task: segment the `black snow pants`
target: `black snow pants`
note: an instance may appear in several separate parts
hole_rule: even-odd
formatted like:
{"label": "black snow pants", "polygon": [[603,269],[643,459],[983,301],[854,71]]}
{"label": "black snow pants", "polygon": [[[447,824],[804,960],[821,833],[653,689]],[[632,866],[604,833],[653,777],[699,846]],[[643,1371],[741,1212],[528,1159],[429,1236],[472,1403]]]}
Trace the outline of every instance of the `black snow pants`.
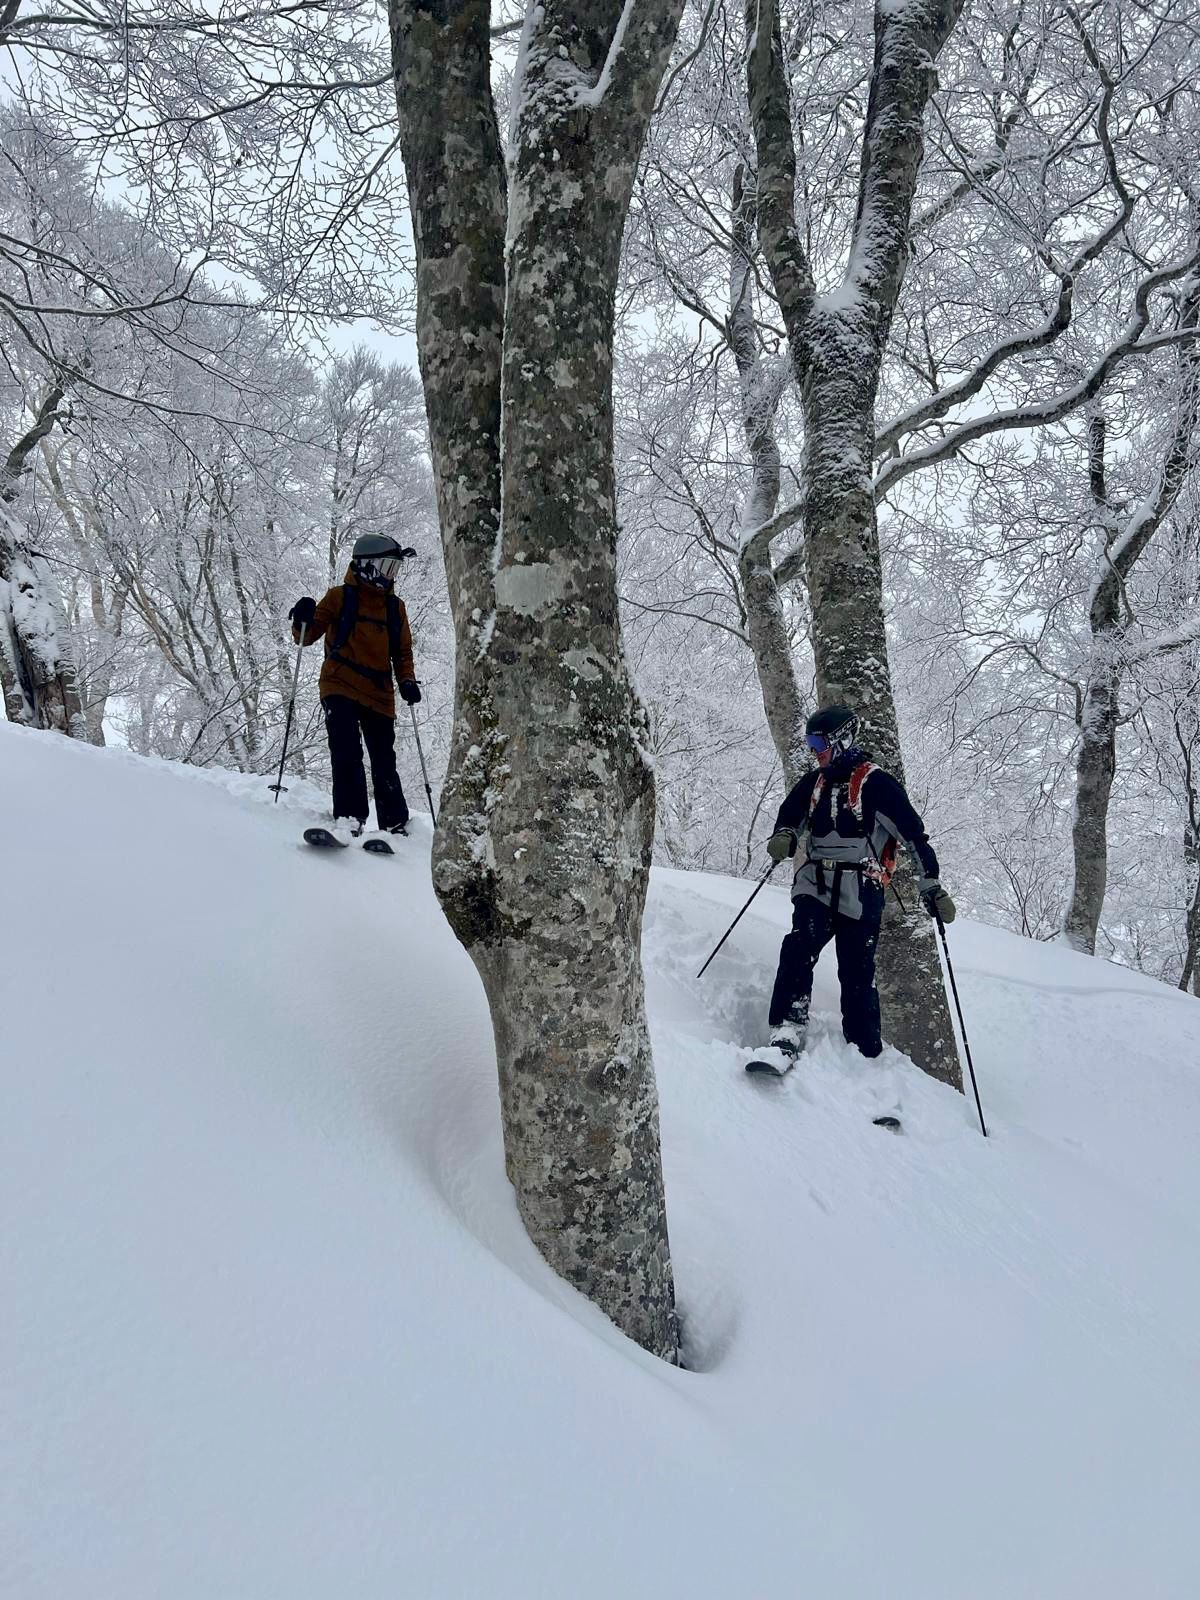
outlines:
{"label": "black snow pants", "polygon": [[835,943],[841,992],[841,1008],[844,1037],[867,1057],[878,1057],[882,1048],[879,999],[875,983],[875,961],[885,894],[880,886],[865,879],[860,884],[862,915],[858,920],[836,913],[812,895],[800,895],[793,900],[793,931],[784,937],[768,1020],[773,1029],[791,1021],[803,1032],[807,1027],[814,970],[819,954],[832,937]]}
{"label": "black snow pants", "polygon": [[331,759],[334,817],[366,820],[369,810],[362,746],[364,740],[370,764],[378,828],[388,830],[407,823],[409,810],[396,769],[394,720],[346,696],[332,695],[322,701]]}

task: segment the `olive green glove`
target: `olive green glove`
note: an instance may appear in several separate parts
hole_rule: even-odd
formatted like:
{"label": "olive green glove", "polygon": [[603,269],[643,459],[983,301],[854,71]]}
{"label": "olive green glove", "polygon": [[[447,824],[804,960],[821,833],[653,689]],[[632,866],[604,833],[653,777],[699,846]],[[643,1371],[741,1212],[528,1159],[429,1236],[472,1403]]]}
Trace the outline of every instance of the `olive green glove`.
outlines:
{"label": "olive green glove", "polygon": [[937,880],[922,879],[919,887],[921,900],[928,914],[932,917],[940,916],[942,923],[947,925],[955,921],[956,911],[955,903],[949,894]]}
{"label": "olive green glove", "polygon": [[774,862],[779,863],[794,855],[797,847],[797,836],[794,830],[789,828],[784,828],[773,834],[767,842],[767,850],[769,855]]}

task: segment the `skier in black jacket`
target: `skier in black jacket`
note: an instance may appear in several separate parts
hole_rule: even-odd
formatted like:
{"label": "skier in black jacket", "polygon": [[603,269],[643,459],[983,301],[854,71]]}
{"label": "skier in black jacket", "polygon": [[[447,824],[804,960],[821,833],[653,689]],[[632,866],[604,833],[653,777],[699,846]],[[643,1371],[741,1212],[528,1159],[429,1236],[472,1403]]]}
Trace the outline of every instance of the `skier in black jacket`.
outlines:
{"label": "skier in black jacket", "polygon": [[804,1049],[814,968],[821,950],[833,937],[837,955],[844,1037],[867,1057],[879,1056],[882,1046],[875,960],[886,889],[900,842],[906,846],[918,876],[918,889],[926,910],[949,924],[955,916],[954,902],[939,882],[939,866],[922,821],[896,777],[874,765],[857,743],[858,718],[848,706],[832,705],[809,717],[805,737],[818,768],[802,777],[783,802],[767,850],[775,862],[795,856],[801,837],[808,834],[806,854],[798,862],[793,885],[793,931],[784,938],[770,1009],[771,1042],[791,1063]]}

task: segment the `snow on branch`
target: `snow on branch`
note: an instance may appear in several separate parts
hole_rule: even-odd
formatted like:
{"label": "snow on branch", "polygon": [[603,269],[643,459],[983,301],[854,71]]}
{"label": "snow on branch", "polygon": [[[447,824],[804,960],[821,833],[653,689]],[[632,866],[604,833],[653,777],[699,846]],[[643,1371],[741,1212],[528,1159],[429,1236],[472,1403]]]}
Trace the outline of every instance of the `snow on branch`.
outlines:
{"label": "snow on branch", "polygon": [[[1118,205],[1109,220],[1076,249],[1070,260],[1058,267],[1046,243],[1035,240],[1036,254],[1060,282],[1055,306],[1041,327],[1016,334],[995,344],[968,375],[906,411],[881,430],[876,439],[876,457],[881,457],[896,449],[902,436],[916,432],[978,395],[989,379],[1006,363],[1057,342],[1071,325],[1074,309],[1074,292],[1079,275],[1125,231],[1133,218],[1136,200],[1121,176],[1111,129],[1112,109],[1117,83],[1075,17],[1089,62],[1103,85],[1095,119],[1097,138],[1104,156],[1107,183],[1115,194]],[[987,192],[974,172],[964,176],[965,187]],[[998,156],[983,164],[990,167],[989,175],[1002,167]]]}
{"label": "snow on branch", "polygon": [[787,330],[794,360],[804,348],[804,327],[816,299],[812,269],[800,236],[795,213],[796,155],[787,76],[785,72],[777,0],[747,0],[747,83],[757,156],[757,215],[759,239]]}
{"label": "snow on branch", "polygon": [[895,450],[904,436],[917,431],[944,416],[979,393],[993,374],[1010,360],[1043,348],[1056,341],[1070,327],[1074,287],[1073,278],[1063,277],[1054,311],[1041,327],[1000,341],[985,354],[971,373],[902,413],[878,432],[876,443],[876,457],[884,456]]}
{"label": "snow on branch", "polygon": [[606,58],[595,84],[589,88],[576,90],[576,105],[594,109],[601,104],[611,83],[615,66],[624,44],[628,27],[638,0],[624,0],[624,4],[613,33]]}
{"label": "snow on branch", "polygon": [[514,91],[510,107],[510,147],[520,126],[545,125],[546,119],[578,112],[607,112],[607,124],[621,127],[646,85],[659,83],[664,62],[673,44],[683,0],[623,0],[602,64],[594,77],[578,65],[569,46],[571,36],[584,34],[586,18],[549,19],[544,4],[531,4],[525,16],[514,74]]}
{"label": "snow on branch", "polygon": [[1157,656],[1166,654],[1189,645],[1200,640],[1200,612],[1175,628],[1125,649],[1123,653],[1124,661],[1130,665],[1136,665]]}
{"label": "snow on branch", "polygon": [[1200,264],[1200,253],[1194,252],[1185,258],[1170,264],[1147,276],[1137,290],[1133,312],[1124,332],[1098,360],[1091,372],[1061,393],[1031,404],[1006,407],[958,426],[939,439],[902,457],[893,457],[881,466],[875,478],[875,498],[881,499],[903,479],[920,470],[947,462],[972,442],[996,432],[1035,429],[1064,419],[1096,397],[1114,369],[1129,359],[1148,355],[1166,347],[1191,344],[1200,338],[1200,329],[1190,325],[1146,337],[1151,315],[1150,299],[1157,291],[1195,271]]}
{"label": "snow on branch", "polygon": [[846,277],[833,298],[840,309],[850,310],[856,300],[869,305],[882,329],[890,324],[907,263],[912,204],[924,151],[924,115],[937,83],[935,62],[958,20],[964,0],[877,0],[874,61],[861,156],[858,207]]}

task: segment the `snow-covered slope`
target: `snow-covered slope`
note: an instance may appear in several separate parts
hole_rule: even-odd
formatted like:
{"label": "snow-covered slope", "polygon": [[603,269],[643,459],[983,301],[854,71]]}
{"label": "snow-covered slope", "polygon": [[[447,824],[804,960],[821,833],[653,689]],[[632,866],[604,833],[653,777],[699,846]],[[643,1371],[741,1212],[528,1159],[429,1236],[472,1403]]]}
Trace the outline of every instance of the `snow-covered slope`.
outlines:
{"label": "snow-covered slope", "polygon": [[[488,1016],[472,968],[438,914],[428,881],[428,818],[394,861],[306,852],[295,840],[317,793],[298,784],[276,809],[260,781],[207,776],[0,726],[0,1012],[4,1096],[0,1128],[0,1593],[22,1600],[414,1600],[956,1597],[1189,1597],[1198,1592],[1191,1530],[1200,1478],[1200,1162],[1200,1004],[1132,973],[967,923],[951,930],[992,1139],[981,1139],[968,1104],[893,1057],[869,1067],[839,1041],[832,971],[819,974],[817,1046],[788,1081],[747,1080],[742,1047],[758,1043],[787,896],[767,890],[700,985],[692,975],[747,891],[740,881],[658,872],[646,942],[675,1264],[692,1371],[668,1370],[632,1346],[546,1270],[522,1233],[502,1168]],[[870,1122],[898,1094],[908,1132],[897,1139]]]}

